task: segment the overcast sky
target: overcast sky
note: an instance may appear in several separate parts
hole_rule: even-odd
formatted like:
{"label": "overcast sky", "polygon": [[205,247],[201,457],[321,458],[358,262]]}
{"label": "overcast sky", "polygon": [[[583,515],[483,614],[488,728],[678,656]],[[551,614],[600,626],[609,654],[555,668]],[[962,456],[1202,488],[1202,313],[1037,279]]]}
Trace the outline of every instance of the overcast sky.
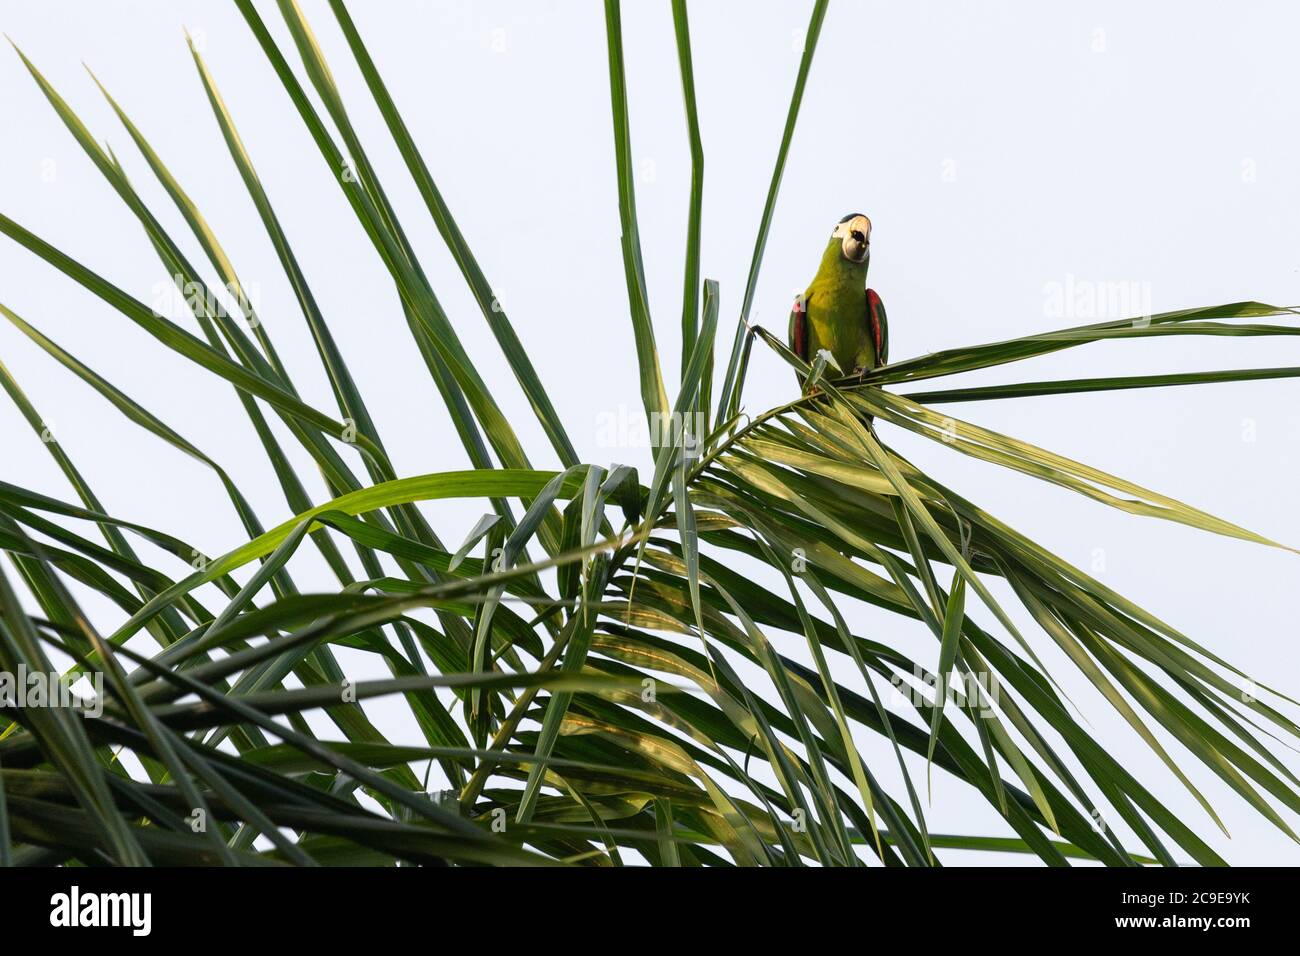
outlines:
{"label": "overcast sky", "polygon": [[[871,281],[890,311],[892,358],[1129,314],[1081,314],[1068,290],[1113,289],[1156,311],[1250,299],[1294,305],[1300,269],[1299,5],[1284,3],[833,3],[825,22],[772,228],[752,318],[783,334],[792,294],[808,284],[833,224],[846,212],[866,212],[874,222]],[[620,251],[603,13],[600,2],[445,3],[353,2],[352,13],[443,193],[532,358],[584,461],[647,463],[646,452],[609,439],[609,424],[641,415]],[[182,37],[182,24],[195,35],[401,475],[469,466],[406,328],[390,281],[233,4],[150,0],[110,3],[0,0],[0,25],[113,148],[174,236],[184,228],[80,64],[94,70],[210,219],[303,393],[323,410],[333,405],[304,323],[222,141]],[[1117,512],[889,431],[885,437],[965,495],[1273,686],[1300,693],[1293,594],[1300,557]],[[951,406],[952,413],[1096,465],[1292,545],[1300,544],[1295,494],[1300,418],[1295,381],[1281,381]],[[691,23],[706,161],[703,272],[721,283],[723,342],[729,345],[812,4],[694,2]],[[0,241],[0,299],[227,466],[270,525],[289,516],[272,473],[229,387],[192,366],[8,240]],[[137,223],[77,147],[8,47],[0,49],[0,210],[144,300],[154,302],[166,278]],[[112,513],[171,531],[217,554],[239,543],[240,529],[213,475],[136,428],[4,323],[0,354]],[[640,233],[665,379],[676,379],[682,260],[690,169],[669,2],[623,4]],[[302,3],[438,295],[539,468],[555,465],[548,445],[398,159],[325,3]],[[1180,750],[1173,751],[1233,832],[1230,842],[1085,682],[1062,678],[1096,735],[1232,863],[1297,863],[1300,851]],[[1177,337],[1093,346],[966,378],[966,383],[1300,364],[1289,341]],[[14,409],[0,402],[0,478],[71,499],[72,492]],[[971,790],[937,776],[931,827],[944,832],[1007,832]],[[744,400],[753,411],[790,399],[795,384],[785,365],[757,347]],[[861,631],[930,660],[934,642],[919,630],[862,610]],[[478,503],[428,508],[447,540],[459,540],[483,508]],[[292,62],[299,64],[273,3],[260,10]],[[1067,666],[1040,635],[1038,647],[1051,667]],[[413,741],[414,727],[387,723],[386,732]],[[948,862],[985,862],[978,854],[947,854]]]}

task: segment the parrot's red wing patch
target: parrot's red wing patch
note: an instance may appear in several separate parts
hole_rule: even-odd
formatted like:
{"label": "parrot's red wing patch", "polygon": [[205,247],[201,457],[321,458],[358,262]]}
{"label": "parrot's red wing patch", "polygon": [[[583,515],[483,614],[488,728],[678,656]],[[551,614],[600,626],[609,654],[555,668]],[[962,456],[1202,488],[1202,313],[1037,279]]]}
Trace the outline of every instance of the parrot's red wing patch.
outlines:
{"label": "parrot's red wing patch", "polygon": [[796,299],[793,309],[793,320],[794,324],[793,335],[793,350],[803,361],[808,361],[806,318],[802,300]]}
{"label": "parrot's red wing patch", "polygon": [[868,310],[868,320],[878,364],[882,362],[883,340],[884,331],[881,321],[881,315],[883,308],[881,300],[877,293],[871,289],[866,291]]}

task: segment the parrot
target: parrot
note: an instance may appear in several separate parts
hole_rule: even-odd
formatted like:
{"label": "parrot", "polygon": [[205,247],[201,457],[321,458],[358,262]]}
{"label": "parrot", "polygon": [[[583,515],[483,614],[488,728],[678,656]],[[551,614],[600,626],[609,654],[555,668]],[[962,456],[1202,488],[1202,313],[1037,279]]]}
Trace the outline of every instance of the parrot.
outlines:
{"label": "parrot", "polygon": [[865,287],[870,255],[871,220],[864,214],[853,213],[842,218],[836,225],[824,251],[816,274],[804,294],[796,300],[789,320],[788,343],[791,350],[806,362],[812,363],[820,350],[828,350],[844,375],[860,374],[887,363],[889,342],[887,319],[882,301],[874,290]]}

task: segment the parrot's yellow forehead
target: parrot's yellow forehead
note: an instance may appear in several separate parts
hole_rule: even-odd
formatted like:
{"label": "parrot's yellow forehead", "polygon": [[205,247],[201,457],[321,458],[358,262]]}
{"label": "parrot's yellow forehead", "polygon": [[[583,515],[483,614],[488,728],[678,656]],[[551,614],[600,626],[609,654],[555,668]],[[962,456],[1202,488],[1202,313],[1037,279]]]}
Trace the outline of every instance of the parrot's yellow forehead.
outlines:
{"label": "parrot's yellow forehead", "polygon": [[859,214],[848,217],[837,224],[832,234],[832,238],[846,238],[852,236],[853,231],[859,232],[869,239],[872,227],[870,219],[864,215]]}

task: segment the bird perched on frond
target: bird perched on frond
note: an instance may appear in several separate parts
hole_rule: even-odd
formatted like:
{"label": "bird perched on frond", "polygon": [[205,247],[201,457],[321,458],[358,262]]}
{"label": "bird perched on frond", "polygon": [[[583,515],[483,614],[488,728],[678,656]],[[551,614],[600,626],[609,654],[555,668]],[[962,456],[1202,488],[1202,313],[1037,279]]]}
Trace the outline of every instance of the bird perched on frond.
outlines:
{"label": "bird perched on frond", "polygon": [[796,300],[789,322],[788,343],[792,351],[810,364],[821,350],[829,351],[843,375],[859,374],[885,364],[888,356],[888,329],[885,311],[879,295],[865,286],[870,257],[871,220],[863,214],[849,214],[838,222],[825,249],[816,275],[804,294]]}

